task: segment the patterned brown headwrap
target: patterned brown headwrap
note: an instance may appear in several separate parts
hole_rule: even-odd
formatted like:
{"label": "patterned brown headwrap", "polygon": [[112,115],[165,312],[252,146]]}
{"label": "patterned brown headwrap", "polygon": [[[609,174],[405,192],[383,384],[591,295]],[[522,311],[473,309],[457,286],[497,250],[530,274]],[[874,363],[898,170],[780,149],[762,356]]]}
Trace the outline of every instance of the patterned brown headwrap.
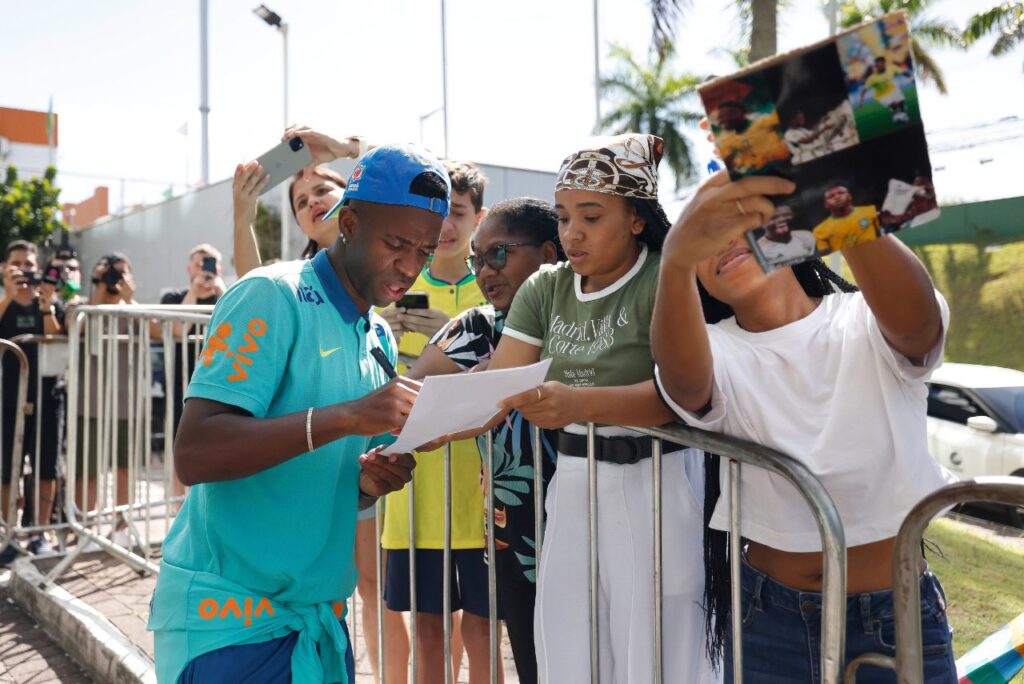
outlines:
{"label": "patterned brown headwrap", "polygon": [[662,156],[664,144],[661,138],[652,135],[630,133],[616,136],[595,139],[591,145],[565,158],[557,175],[555,190],[585,190],[641,199],[657,199],[657,167]]}

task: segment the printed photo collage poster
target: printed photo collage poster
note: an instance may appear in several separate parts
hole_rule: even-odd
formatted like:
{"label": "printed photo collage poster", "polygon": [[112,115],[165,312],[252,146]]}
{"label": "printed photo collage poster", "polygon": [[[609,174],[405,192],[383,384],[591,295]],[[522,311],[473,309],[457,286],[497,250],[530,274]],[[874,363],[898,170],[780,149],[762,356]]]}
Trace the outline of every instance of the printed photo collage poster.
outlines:
{"label": "printed photo collage poster", "polygon": [[733,75],[710,80],[699,89],[710,123],[718,152],[733,179],[756,174],[785,176],[797,185],[791,196],[774,198],[775,210],[767,224],[746,234],[752,250],[765,271],[805,261],[935,219],[939,214],[920,110],[911,51],[911,40],[905,13],[897,12],[858,26],[815,45],[763,61]]}

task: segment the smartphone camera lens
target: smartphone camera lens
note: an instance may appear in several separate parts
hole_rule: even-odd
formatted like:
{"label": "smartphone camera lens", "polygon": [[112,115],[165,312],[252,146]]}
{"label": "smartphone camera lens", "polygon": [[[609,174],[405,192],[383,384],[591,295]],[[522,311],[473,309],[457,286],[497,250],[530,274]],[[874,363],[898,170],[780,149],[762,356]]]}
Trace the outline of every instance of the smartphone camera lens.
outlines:
{"label": "smartphone camera lens", "polygon": [[289,144],[290,148],[296,152],[303,148],[304,144],[301,138],[296,137],[289,140]]}

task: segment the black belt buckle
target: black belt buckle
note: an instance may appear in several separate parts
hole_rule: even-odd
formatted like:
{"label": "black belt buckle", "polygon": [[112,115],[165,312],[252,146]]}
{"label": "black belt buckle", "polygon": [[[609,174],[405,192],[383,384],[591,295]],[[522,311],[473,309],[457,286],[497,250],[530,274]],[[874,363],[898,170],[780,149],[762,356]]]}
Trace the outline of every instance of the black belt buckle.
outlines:
{"label": "black belt buckle", "polygon": [[603,452],[603,460],[622,465],[636,464],[644,458],[643,448],[644,438],[629,436],[613,436],[602,438],[600,446]]}

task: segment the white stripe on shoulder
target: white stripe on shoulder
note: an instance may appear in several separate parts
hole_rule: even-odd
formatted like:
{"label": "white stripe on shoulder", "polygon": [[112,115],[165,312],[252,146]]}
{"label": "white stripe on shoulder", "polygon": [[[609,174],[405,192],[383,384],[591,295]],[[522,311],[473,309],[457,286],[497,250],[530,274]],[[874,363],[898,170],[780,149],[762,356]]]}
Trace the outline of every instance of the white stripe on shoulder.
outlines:
{"label": "white stripe on shoulder", "polygon": [[509,327],[507,325],[502,332],[502,336],[508,336],[536,347],[543,347],[543,340],[539,338],[533,337]]}

